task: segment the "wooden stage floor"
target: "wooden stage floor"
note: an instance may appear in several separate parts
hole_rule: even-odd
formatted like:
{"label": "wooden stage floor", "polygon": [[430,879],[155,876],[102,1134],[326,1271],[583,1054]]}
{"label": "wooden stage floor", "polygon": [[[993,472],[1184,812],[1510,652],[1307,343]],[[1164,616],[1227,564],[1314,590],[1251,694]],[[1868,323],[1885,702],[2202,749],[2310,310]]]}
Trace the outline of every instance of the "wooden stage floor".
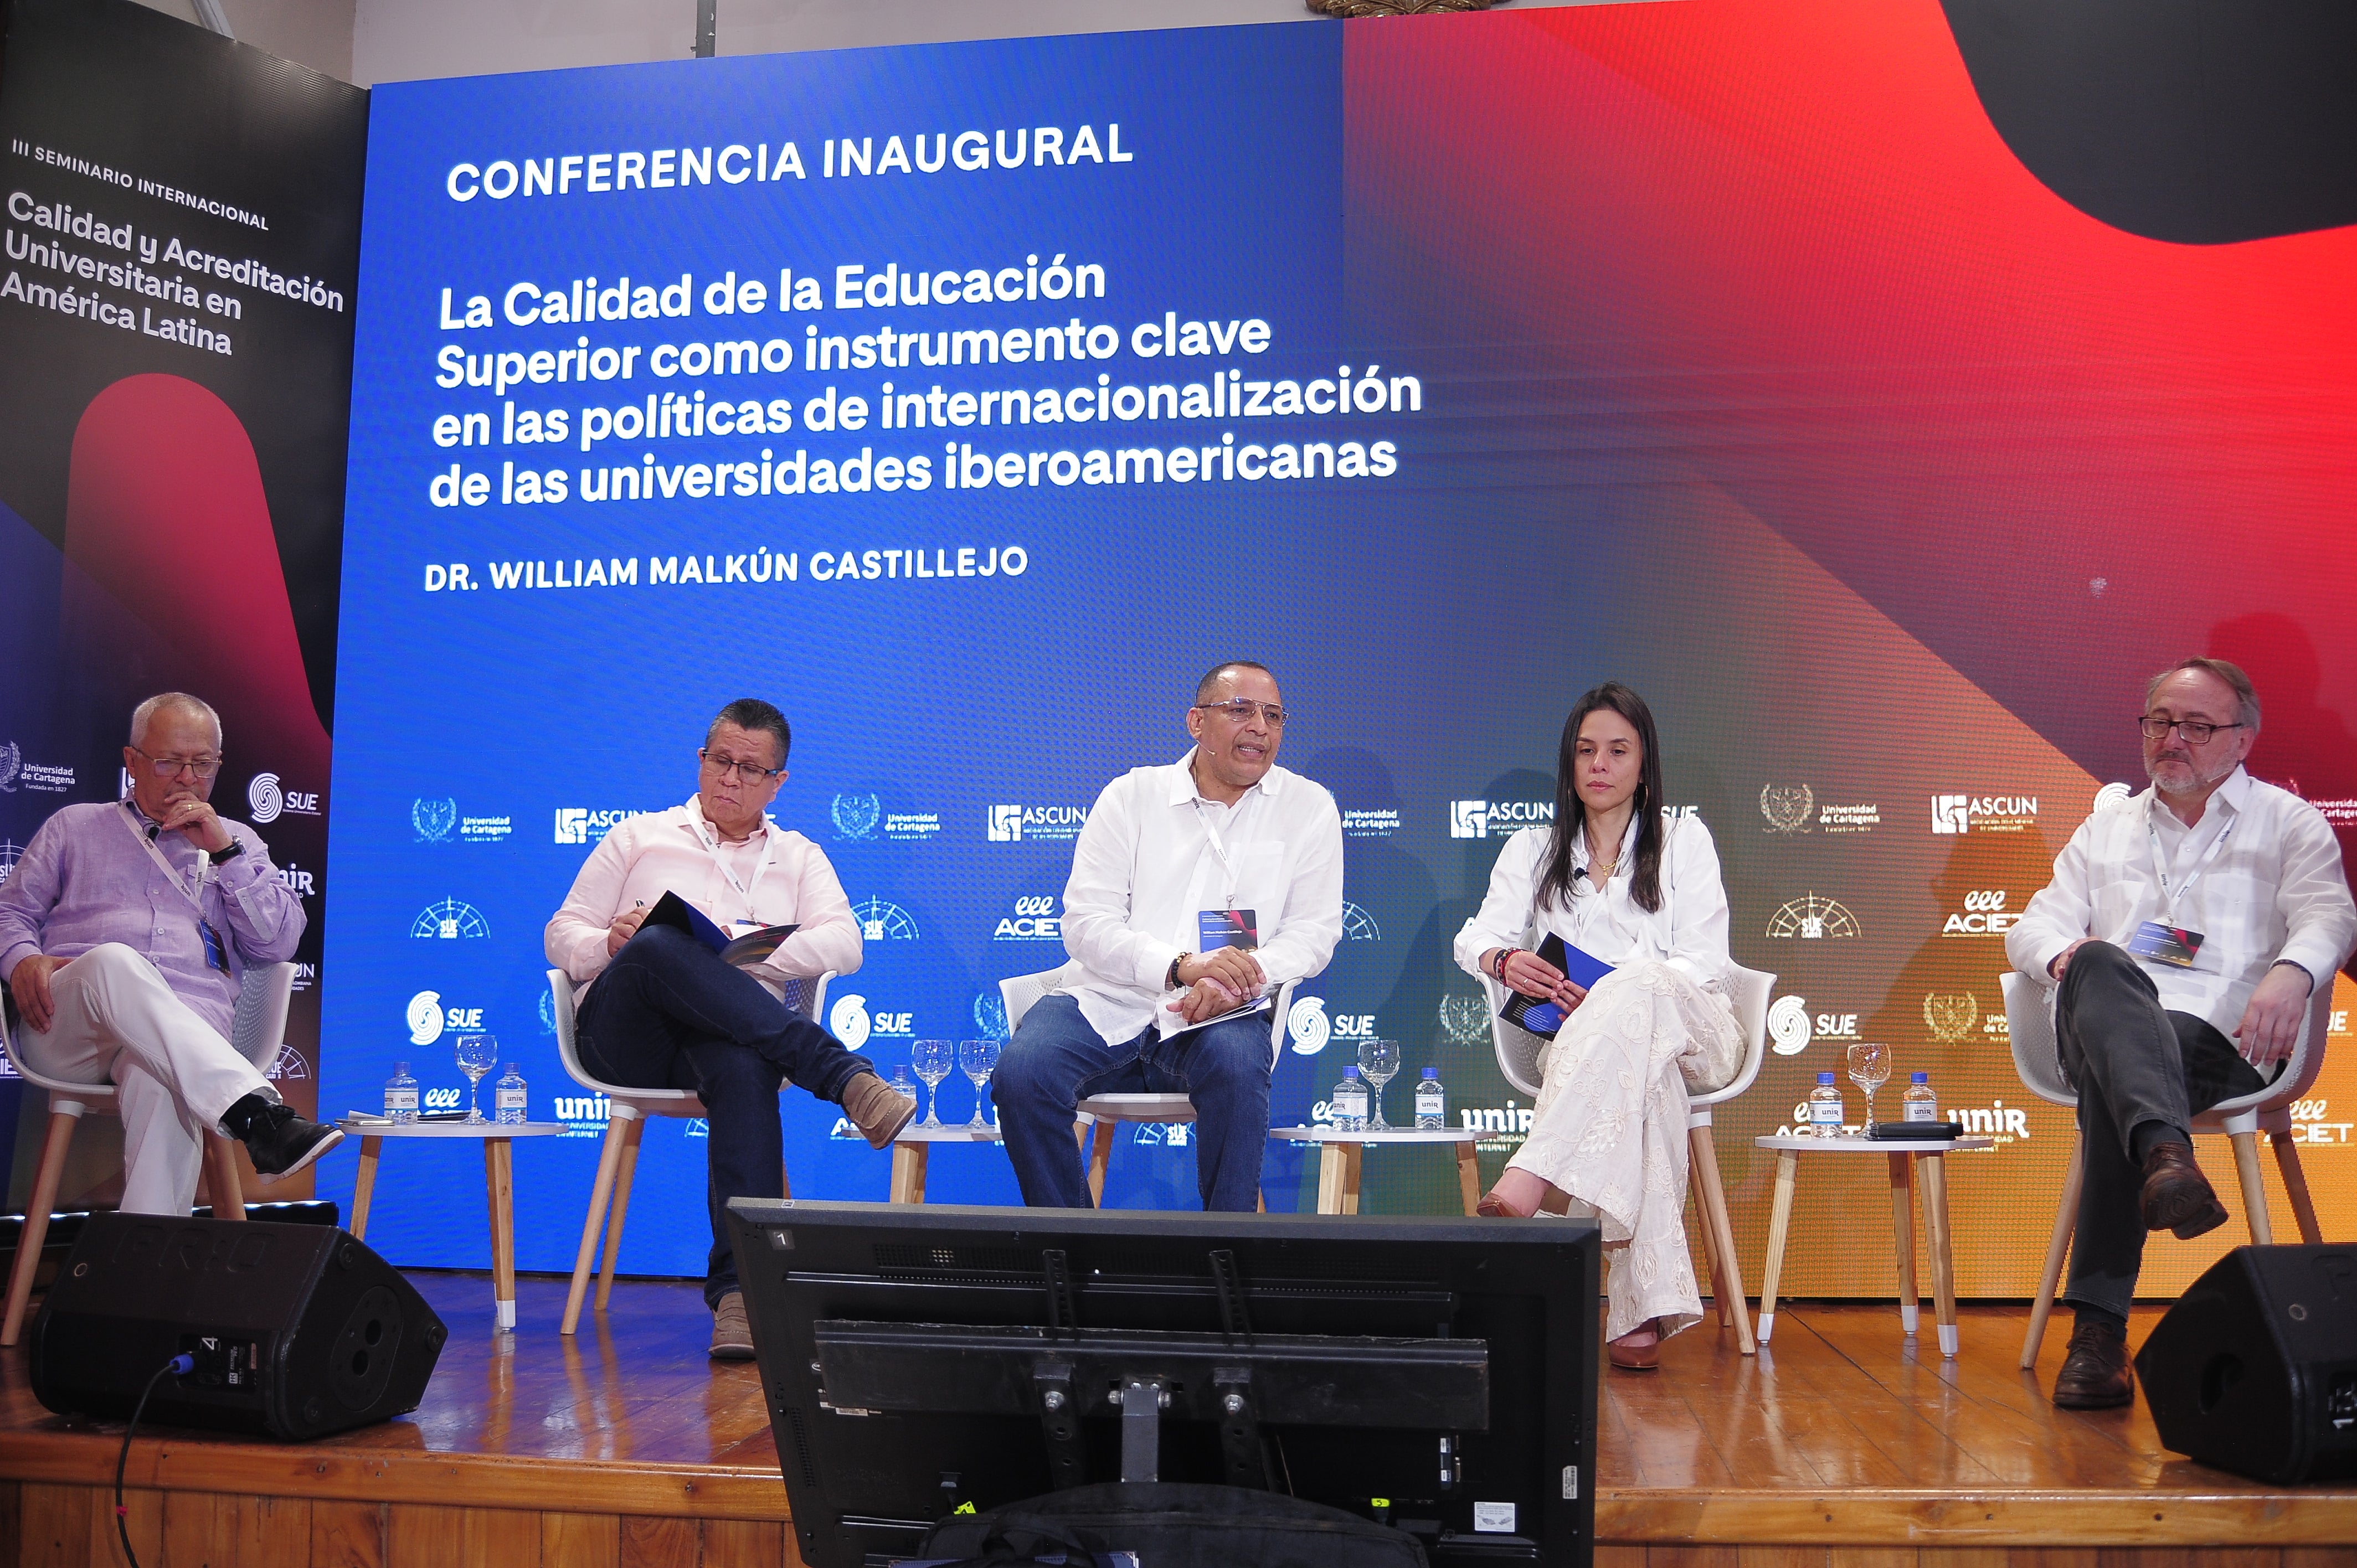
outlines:
{"label": "wooden stage floor", "polygon": [[[2164,1453],[2143,1406],[2096,1414],[2058,1412],[2045,1399],[2066,1335],[2059,1321],[2035,1379],[2015,1368],[2025,1308],[1965,1308],[1961,1357],[1950,1363],[1902,1338],[1891,1306],[1781,1305],[1773,1345],[1756,1359],[1737,1355],[1732,1336],[1697,1328],[1669,1342],[1658,1374],[1607,1373],[1602,1386],[1598,1562],[1613,1568],[2357,1568],[2357,1487],[2271,1488]],[[310,1445],[268,1445],[143,1431],[129,1460],[130,1524],[142,1564],[339,1565],[793,1564],[785,1498],[753,1366],[713,1366],[703,1355],[710,1321],[693,1285],[628,1282],[575,1341],[556,1334],[565,1281],[522,1280],[517,1333],[496,1335],[485,1275],[414,1275],[454,1331],[424,1404],[412,1417]],[[123,1428],[51,1417],[34,1402],[21,1350],[0,1353],[0,1559],[31,1564],[118,1563],[110,1488]],[[2137,1315],[2137,1341],[2158,1313]]]}

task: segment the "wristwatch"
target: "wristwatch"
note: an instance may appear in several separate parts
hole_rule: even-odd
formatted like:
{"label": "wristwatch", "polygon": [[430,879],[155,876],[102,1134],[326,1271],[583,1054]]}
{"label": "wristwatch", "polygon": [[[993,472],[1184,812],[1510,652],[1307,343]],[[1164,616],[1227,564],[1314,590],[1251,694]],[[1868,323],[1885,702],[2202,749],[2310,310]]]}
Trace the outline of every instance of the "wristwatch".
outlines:
{"label": "wristwatch", "polygon": [[220,850],[210,852],[208,857],[211,864],[218,866],[244,854],[246,847],[242,842],[232,838],[230,844]]}

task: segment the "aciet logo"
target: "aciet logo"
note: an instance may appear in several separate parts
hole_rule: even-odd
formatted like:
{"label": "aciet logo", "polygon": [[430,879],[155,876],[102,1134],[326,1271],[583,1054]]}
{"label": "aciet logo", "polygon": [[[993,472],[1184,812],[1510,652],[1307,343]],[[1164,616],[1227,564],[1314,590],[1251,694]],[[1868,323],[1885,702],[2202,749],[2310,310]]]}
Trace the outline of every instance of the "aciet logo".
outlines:
{"label": "aciet logo", "polygon": [[1286,1030],[1294,1053],[1306,1056],[1316,1056],[1324,1049],[1333,1036],[1333,1026],[1327,1015],[1325,999],[1318,997],[1302,997],[1295,1001],[1287,1015]]}
{"label": "aciet logo", "polygon": [[1943,929],[1943,936],[1984,935],[2002,935],[2021,918],[2021,913],[2005,911],[2008,895],[2003,888],[1967,891],[1962,911],[1949,913]]}
{"label": "aciet logo", "polygon": [[1057,913],[1056,899],[1051,894],[1018,897],[1015,902],[1012,913],[1000,918],[993,933],[994,940],[1060,940],[1060,919]]}

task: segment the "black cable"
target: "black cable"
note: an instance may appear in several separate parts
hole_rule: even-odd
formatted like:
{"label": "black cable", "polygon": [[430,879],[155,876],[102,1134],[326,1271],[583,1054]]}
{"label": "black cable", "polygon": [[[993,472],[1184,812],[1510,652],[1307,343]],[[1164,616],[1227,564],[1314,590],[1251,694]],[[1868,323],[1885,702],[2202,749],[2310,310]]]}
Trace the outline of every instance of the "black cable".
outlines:
{"label": "black cable", "polygon": [[153,1375],[139,1399],[126,1431],[118,1462],[114,1486],[114,1510],[118,1531],[124,1555],[131,1568],[139,1567],[127,1533],[127,1511],[124,1498],[124,1480],[133,1437],[146,1403],[156,1386],[167,1375],[185,1375],[194,1369],[195,1360],[192,1355],[182,1353],[167,1363]]}

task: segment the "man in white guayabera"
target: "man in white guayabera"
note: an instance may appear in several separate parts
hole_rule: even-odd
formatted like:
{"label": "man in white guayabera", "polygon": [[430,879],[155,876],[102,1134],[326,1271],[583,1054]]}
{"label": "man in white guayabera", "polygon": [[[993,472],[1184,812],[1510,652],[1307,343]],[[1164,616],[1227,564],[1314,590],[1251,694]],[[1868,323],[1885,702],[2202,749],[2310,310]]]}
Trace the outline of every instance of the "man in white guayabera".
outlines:
{"label": "man in white guayabera", "polygon": [[2024,973],[2052,983],[2060,1063],[2077,1092],[2085,1167],[2064,1299],[2075,1308],[2075,1326],[2053,1395],[2056,1405],[2090,1410],[2128,1404],[2135,1390],[2125,1332],[2147,1231],[2163,1229],[2188,1240],[2222,1224],[2228,1216],[2195,1161],[2189,1131],[2195,1113],[2263,1086],[2297,1045],[2314,988],[2328,985],[2357,940],[2357,918],[2334,832],[2315,806],[2243,770],[2260,728],[2260,701],[2244,671],[2222,659],[2188,659],[2152,679],[2138,722],[2150,789],[2083,823],[2055,862],[2052,882],[2034,897],[2006,938],[2008,959]]}
{"label": "man in white guayabera", "polygon": [[1266,1011],[1220,1017],[1326,967],[1342,929],[1342,847],[1339,810],[1321,785],[1274,764],[1289,717],[1273,675],[1257,662],[1216,665],[1199,683],[1185,722],[1195,746],[1174,764],[1133,769],[1102,791],[1076,843],[1061,930],[1079,973],[1027,1012],[997,1066],[995,1090],[1009,1156],[1028,1205],[1087,1208],[1092,1202],[1071,1128],[1079,1098],[1105,1091],[1186,1092],[1197,1112],[1197,1183],[1207,1211],[1255,1209],[1271,1094],[1271,1021]]}

